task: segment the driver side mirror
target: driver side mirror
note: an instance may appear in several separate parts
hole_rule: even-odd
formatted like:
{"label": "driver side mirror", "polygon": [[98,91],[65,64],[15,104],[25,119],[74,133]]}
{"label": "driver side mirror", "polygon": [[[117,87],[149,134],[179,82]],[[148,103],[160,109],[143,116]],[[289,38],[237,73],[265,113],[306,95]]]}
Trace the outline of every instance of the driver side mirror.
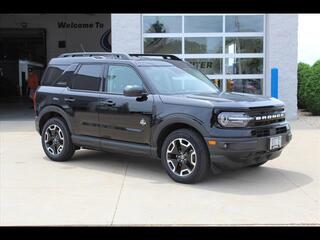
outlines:
{"label": "driver side mirror", "polygon": [[123,91],[124,96],[133,97],[141,97],[146,95],[147,94],[144,88],[140,86],[136,85],[129,85],[125,86],[125,87]]}

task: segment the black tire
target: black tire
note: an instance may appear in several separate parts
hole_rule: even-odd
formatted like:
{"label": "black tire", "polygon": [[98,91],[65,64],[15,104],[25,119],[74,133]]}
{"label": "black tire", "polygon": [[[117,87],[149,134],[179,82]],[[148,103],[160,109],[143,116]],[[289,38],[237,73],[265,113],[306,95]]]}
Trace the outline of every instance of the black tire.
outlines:
{"label": "black tire", "polygon": [[[203,139],[198,133],[192,130],[188,129],[178,129],[167,136],[162,145],[161,154],[161,158],[162,164],[165,169],[167,173],[174,181],[187,184],[199,182],[205,178],[207,174],[210,167],[209,154],[207,148]],[[173,153],[177,140],[181,150],[179,157],[183,151],[181,149],[181,144],[182,142],[185,152],[189,148],[183,145],[191,144],[191,154],[187,154],[183,160],[185,163],[185,169],[181,170],[183,168],[181,163],[174,164],[169,158],[173,155],[174,157],[172,159],[179,154],[176,154],[166,152],[171,150]],[[185,171],[189,171],[188,175],[178,175]],[[192,167],[191,164],[191,160],[195,162]],[[189,165],[193,169],[190,171]],[[177,172],[179,167],[180,173]],[[169,156],[167,162],[167,154]],[[178,160],[174,160],[175,162],[180,161]],[[177,165],[180,164],[180,167]],[[183,141],[180,143],[178,142]],[[195,154],[192,153],[195,152]]]}
{"label": "black tire", "polygon": [[250,165],[247,167],[258,167],[266,163],[268,161],[263,161],[265,162],[262,162]]}
{"label": "black tire", "polygon": [[[55,117],[50,119],[45,123],[45,124],[42,130],[41,140],[42,142],[42,146],[44,151],[48,157],[50,159],[54,161],[60,161],[58,162],[66,161],[71,159],[75,151],[75,148],[72,142],[70,132],[65,122],[60,118]],[[46,135],[46,131],[54,131],[56,130],[51,130],[47,128],[60,129],[60,135],[62,131],[63,140],[61,141],[64,143],[59,145],[60,146],[62,145],[62,150],[58,151],[56,145],[54,145],[48,144],[52,142],[47,141],[48,137]],[[48,151],[48,145],[55,146],[50,148],[49,149]],[[56,126],[58,127],[53,127]]]}

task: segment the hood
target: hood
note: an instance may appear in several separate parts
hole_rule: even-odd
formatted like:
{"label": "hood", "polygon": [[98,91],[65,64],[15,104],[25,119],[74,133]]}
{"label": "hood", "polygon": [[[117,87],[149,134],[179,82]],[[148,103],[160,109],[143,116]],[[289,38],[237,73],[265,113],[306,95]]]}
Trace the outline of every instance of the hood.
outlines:
{"label": "hood", "polygon": [[194,94],[176,95],[162,95],[161,98],[164,103],[172,104],[187,105],[195,105],[201,107],[207,106],[210,107],[236,108],[266,107],[279,106],[284,106],[283,102],[277,99],[269,97],[258,95],[239,93],[232,92],[232,93],[222,92],[217,94],[209,93]]}

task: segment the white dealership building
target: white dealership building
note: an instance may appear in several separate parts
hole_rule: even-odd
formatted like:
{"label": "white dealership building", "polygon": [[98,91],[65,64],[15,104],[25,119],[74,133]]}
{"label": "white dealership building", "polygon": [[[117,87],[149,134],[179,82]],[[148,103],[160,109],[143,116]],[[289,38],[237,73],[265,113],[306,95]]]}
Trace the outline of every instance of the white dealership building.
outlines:
{"label": "white dealership building", "polygon": [[[279,99],[285,102],[288,118],[293,119],[297,117],[297,64],[298,14],[293,14],[0,14],[0,69],[3,75],[14,75],[16,71],[18,75],[17,85],[21,84],[20,68],[9,67],[6,63],[18,60],[29,61],[45,66],[49,59],[65,52],[94,51],[107,51],[128,53],[173,54],[193,64],[208,76],[222,91],[232,91],[271,96],[272,89],[277,90]],[[271,74],[272,69],[278,69],[278,75]],[[278,87],[272,83],[277,82],[274,78],[278,79]]]}

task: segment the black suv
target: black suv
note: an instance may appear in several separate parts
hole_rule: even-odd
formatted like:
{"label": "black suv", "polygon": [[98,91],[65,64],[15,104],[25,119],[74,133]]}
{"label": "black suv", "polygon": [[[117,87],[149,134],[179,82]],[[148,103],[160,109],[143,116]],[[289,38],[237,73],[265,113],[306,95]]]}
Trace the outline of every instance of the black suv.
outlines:
{"label": "black suv", "polygon": [[47,156],[54,161],[65,161],[70,159],[76,150],[81,148],[110,151],[160,158],[167,173],[175,182],[192,183],[203,179],[209,169],[216,173],[226,169],[244,166],[258,166],[279,156],[292,137],[289,125],[285,119],[284,104],[279,100],[258,95],[222,92],[202,73],[190,64],[172,55],[158,55],[99,53],[74,53],[62,55],[50,61],[35,95],[36,128],[42,137],[42,146]]}

